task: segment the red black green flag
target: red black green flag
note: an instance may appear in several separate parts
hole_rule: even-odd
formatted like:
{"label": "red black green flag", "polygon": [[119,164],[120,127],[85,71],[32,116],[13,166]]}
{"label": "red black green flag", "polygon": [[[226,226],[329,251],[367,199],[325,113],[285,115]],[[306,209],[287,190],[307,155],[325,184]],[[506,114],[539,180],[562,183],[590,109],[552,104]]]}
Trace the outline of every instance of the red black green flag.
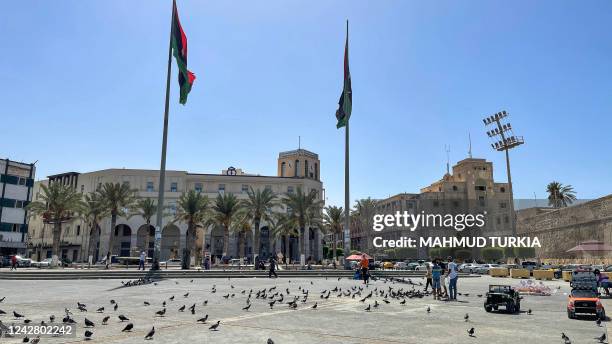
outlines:
{"label": "red black green flag", "polygon": [[178,78],[180,89],[180,103],[185,104],[189,93],[196,77],[192,72],[187,69],[187,38],[181,26],[175,1],[173,1],[173,13],[171,43],[174,57],[176,59],[179,71]]}
{"label": "red black green flag", "polygon": [[349,68],[348,41],[348,20],[347,23],[347,28],[345,48],[344,61],[344,81],[343,90],[339,100],[339,107],[336,112],[337,124],[338,129],[346,125],[351,115],[352,107],[352,94],[351,77]]}

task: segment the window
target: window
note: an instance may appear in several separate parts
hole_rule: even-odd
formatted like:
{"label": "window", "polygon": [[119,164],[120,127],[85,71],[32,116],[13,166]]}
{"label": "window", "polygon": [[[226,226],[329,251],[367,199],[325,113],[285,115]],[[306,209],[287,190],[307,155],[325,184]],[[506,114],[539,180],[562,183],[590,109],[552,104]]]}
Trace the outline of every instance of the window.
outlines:
{"label": "window", "polygon": [[283,177],[285,176],[286,162],[282,162],[281,165],[281,170],[280,174],[282,178]]}
{"label": "window", "polygon": [[146,191],[149,192],[153,192],[154,190],[154,185],[152,181],[148,181],[150,182],[147,182],[146,187]]}
{"label": "window", "polygon": [[434,207],[438,207],[439,205],[439,201],[435,200],[437,201],[433,201],[433,205]]}
{"label": "window", "polygon": [[479,204],[482,208],[483,207],[485,206],[485,200],[484,196],[479,196],[478,201],[479,199]]}
{"label": "window", "polygon": [[500,202],[499,205],[499,207],[503,209],[506,208],[506,202]]}
{"label": "window", "polygon": [[202,183],[196,183],[195,186],[195,191],[198,193],[202,192]]}
{"label": "window", "polygon": [[80,234],[81,226],[79,225],[77,225],[77,234],[75,235],[79,236]]}
{"label": "window", "polygon": [[305,159],[304,166],[304,176],[307,177],[309,176],[308,163],[307,159],[306,161]]}
{"label": "window", "polygon": [[81,193],[85,192],[84,191],[84,185],[81,185],[80,190]]}
{"label": "window", "polygon": [[499,226],[501,223],[501,218],[499,217],[496,218],[496,222]]}
{"label": "window", "polygon": [[247,193],[249,189],[249,186],[247,184],[243,184],[241,189],[242,193]]}
{"label": "window", "polygon": [[295,160],[294,176],[297,177],[298,177],[299,174],[300,162],[299,160]]}
{"label": "window", "polygon": [[508,215],[505,215],[504,218],[504,223],[509,223],[509,219]]}
{"label": "window", "polygon": [[501,193],[505,193],[505,187],[500,187],[500,191]]}
{"label": "window", "polygon": [[453,185],[452,189],[453,191],[457,191],[458,189],[456,185]]}
{"label": "window", "polygon": [[173,192],[177,192],[178,186],[176,182],[172,182],[170,187],[170,191]]}
{"label": "window", "polygon": [[475,185],[475,190],[478,191],[486,191],[486,186],[478,185],[476,187]]}
{"label": "window", "polygon": [[19,232],[20,230],[20,225],[18,224],[13,224],[13,226],[12,231],[15,232]]}
{"label": "window", "polygon": [[317,180],[318,180],[318,165],[316,162],[314,165],[314,179]]}
{"label": "window", "polygon": [[294,187],[292,186],[288,186],[287,189],[287,193],[292,194],[294,191]]}
{"label": "window", "polygon": [[219,184],[218,187],[218,192],[220,193],[224,193],[225,189],[225,184]]}

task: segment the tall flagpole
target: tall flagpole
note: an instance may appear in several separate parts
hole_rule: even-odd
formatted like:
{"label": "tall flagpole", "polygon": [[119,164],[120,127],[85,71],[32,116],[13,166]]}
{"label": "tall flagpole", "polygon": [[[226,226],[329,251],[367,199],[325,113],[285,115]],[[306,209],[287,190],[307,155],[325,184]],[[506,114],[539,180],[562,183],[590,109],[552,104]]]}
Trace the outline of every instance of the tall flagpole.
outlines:
{"label": "tall flagpole", "polygon": [[[346,243],[350,241],[350,201],[349,178],[349,127],[350,117],[346,120],[345,133],[345,217],[344,221],[345,235],[343,244],[344,248],[344,256],[347,257],[349,253],[350,249],[350,245]],[[347,19],[346,28],[346,44],[348,50],[348,21]],[[349,238],[345,237],[349,235]],[[345,53],[348,54],[348,51]]]}
{"label": "tall flagpole", "polygon": [[164,203],[165,177],[166,163],[167,138],[168,132],[169,110],[170,84],[172,50],[173,22],[175,14],[175,1],[173,0],[171,23],[171,30],[170,34],[167,73],[165,107],[162,146],[158,196],[155,234],[154,255],[153,259],[152,270],[159,270],[159,265],[161,246],[161,238]]}

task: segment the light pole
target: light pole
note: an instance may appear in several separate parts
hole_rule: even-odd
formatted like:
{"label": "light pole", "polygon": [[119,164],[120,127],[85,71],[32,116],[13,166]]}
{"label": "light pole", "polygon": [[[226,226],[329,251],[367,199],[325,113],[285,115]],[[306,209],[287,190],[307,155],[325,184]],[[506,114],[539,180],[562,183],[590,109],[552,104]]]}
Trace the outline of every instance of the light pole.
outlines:
{"label": "light pole", "polygon": [[505,151],[508,185],[510,209],[512,219],[512,223],[511,223],[513,236],[517,236],[514,208],[513,191],[510,168],[509,150],[525,143],[522,136],[516,136],[510,123],[503,123],[503,119],[510,115],[504,110],[483,119],[485,127],[489,125],[493,126],[492,130],[487,131],[487,135],[495,141],[490,146],[495,150],[500,151]]}

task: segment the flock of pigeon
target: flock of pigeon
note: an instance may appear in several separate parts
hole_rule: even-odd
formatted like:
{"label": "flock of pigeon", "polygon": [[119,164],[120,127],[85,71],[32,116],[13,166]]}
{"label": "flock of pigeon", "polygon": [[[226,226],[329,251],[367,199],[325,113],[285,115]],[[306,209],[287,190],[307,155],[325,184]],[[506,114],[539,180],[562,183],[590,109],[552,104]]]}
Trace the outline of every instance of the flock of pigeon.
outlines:
{"label": "flock of pigeon", "polygon": [[[209,287],[210,298],[220,297],[222,301],[241,297],[245,299],[242,311],[248,313],[257,301],[261,308],[265,303],[271,309],[283,306],[293,310],[307,307],[315,311],[321,303],[325,303],[330,297],[354,299],[364,305],[363,311],[370,312],[393,302],[405,306],[409,299],[428,297],[431,293],[421,288],[423,284],[409,279],[384,279],[385,287],[380,286],[355,285],[343,288],[337,285],[332,289],[327,289],[316,292],[319,297],[311,296],[311,289],[315,289],[312,280],[306,286],[298,285],[297,291],[291,292],[290,288],[283,288],[277,285],[260,289],[243,289],[239,291],[228,278],[229,292],[222,295],[218,293],[216,285]],[[89,312],[88,305],[77,301],[75,312],[65,307],[61,321],[51,314],[47,320],[40,321],[41,326],[59,324],[82,324],[84,328],[83,340],[94,340],[96,327],[107,325],[114,317],[122,326],[121,333],[131,333],[136,323],[120,310],[119,302],[111,298],[106,305],[99,305],[91,309],[102,319],[93,320],[93,316],[86,316]],[[194,324],[206,324],[209,331],[219,331],[222,324],[221,320],[212,321],[205,310],[209,299],[199,300],[190,299],[190,291],[177,297],[173,295],[166,298],[158,306],[144,300],[138,312],[150,312],[153,318],[164,319],[178,313],[190,313],[193,317]],[[120,281],[123,288],[149,284],[158,285],[158,283],[150,279],[140,279],[126,282]],[[8,327],[1,320],[7,314],[1,307],[6,298],[2,296],[0,300],[0,337],[7,336]],[[34,322],[14,309],[12,313],[14,320],[29,324]],[[157,331],[153,325],[143,338],[147,340],[153,340]],[[38,336],[31,339],[27,337],[23,338],[23,342],[37,344],[42,339]],[[469,337],[476,337],[476,329],[472,327],[466,330]],[[564,344],[573,343],[566,334],[561,333]],[[606,333],[595,339],[600,343],[606,343]],[[78,311],[83,320],[77,321],[74,314]],[[464,322],[471,321],[468,313],[464,315]],[[432,308],[428,305],[424,312],[431,313]],[[267,344],[275,344],[272,339],[268,337]],[[463,297],[470,297],[469,293],[462,293]],[[533,310],[529,309],[526,314],[531,315]],[[597,325],[602,326],[599,319]],[[481,293],[476,297],[483,297]],[[400,285],[407,284],[406,288]]]}

